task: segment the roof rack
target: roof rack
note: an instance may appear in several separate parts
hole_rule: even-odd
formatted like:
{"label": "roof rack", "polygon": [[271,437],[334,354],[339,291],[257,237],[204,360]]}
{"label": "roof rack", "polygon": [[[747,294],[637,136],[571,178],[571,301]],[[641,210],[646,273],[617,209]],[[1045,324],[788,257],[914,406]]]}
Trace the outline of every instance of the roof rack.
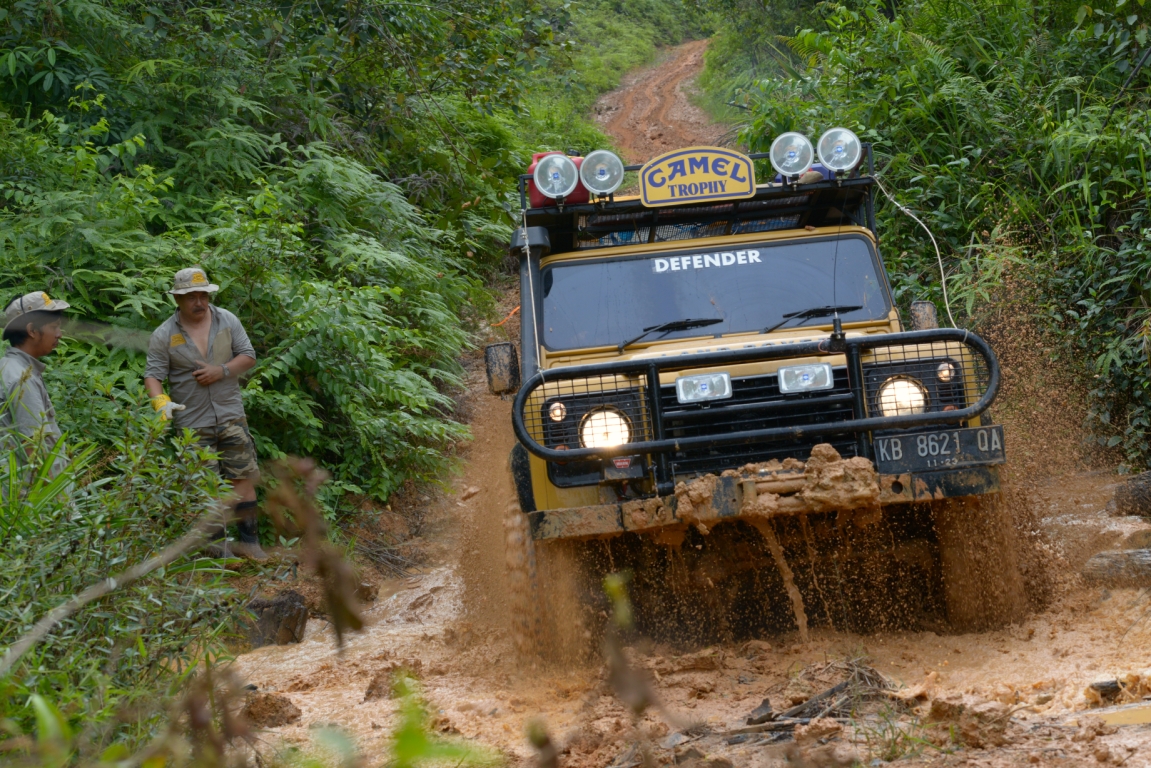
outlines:
{"label": "roof rack", "polygon": [[[518,183],[521,205],[525,210],[528,226],[545,226],[549,232],[552,253],[746,233],[845,225],[864,226],[875,232],[874,209],[872,189],[875,185],[871,143],[864,143],[868,173],[861,174],[863,163],[847,175],[809,184],[777,183],[758,186],[754,198],[710,203],[687,203],[656,208],[645,207],[639,199],[616,200],[614,195],[592,203],[564,205],[560,199],[555,206],[527,208],[527,185],[531,178],[528,174],[520,175]],[[753,161],[768,159],[768,152],[748,155]],[[630,165],[624,171],[639,171],[643,165]]]}

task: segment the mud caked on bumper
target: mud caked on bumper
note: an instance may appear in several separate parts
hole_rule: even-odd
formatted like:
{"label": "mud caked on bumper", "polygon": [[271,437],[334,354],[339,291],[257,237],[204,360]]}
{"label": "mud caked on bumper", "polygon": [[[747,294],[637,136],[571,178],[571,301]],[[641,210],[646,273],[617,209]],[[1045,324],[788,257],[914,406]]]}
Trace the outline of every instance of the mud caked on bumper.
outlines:
{"label": "mud caked on bumper", "polygon": [[692,525],[704,531],[721,522],[740,520],[754,523],[782,515],[797,515],[857,509],[864,510],[890,505],[933,501],[938,499],[998,493],[999,477],[997,466],[976,466],[950,470],[884,475],[878,474],[872,462],[859,456],[843,460],[828,444],[820,444],[807,462],[787,461],[776,467],[748,467],[677,484],[672,495],[575,508],[536,511],[527,514],[531,532],[534,539],[574,539],[610,536],[627,532],[646,533]]}
{"label": "mud caked on bumper", "polygon": [[[519,443],[546,463],[549,482],[560,488],[625,482],[629,488],[620,501],[573,508],[532,511],[529,516],[535,538],[588,537],[720,521],[871,507],[997,492],[997,464],[1003,461],[1002,430],[980,419],[996,395],[1001,375],[992,349],[977,335],[955,328],[903,333],[850,336],[836,345],[829,339],[785,343],[772,338],[708,352],[682,353],[554,369],[535,374],[520,389],[513,407],[513,424]],[[685,402],[677,397],[677,377],[730,371],[730,397],[703,403]],[[825,362],[832,370],[831,383],[814,392],[783,392],[775,370],[794,363]],[[613,423],[626,425],[626,437],[617,444],[588,447],[582,428],[601,411],[611,411]],[[910,380],[921,394],[922,407],[904,409],[884,398],[884,387],[899,379]]]}

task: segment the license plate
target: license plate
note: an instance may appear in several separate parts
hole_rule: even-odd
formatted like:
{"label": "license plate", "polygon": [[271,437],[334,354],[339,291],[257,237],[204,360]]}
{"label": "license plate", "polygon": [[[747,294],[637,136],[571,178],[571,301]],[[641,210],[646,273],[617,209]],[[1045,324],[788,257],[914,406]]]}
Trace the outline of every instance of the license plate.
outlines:
{"label": "license plate", "polygon": [[984,427],[956,429],[876,438],[873,445],[876,467],[881,474],[899,474],[909,472],[1001,463],[1005,462],[1003,430],[1001,425]]}

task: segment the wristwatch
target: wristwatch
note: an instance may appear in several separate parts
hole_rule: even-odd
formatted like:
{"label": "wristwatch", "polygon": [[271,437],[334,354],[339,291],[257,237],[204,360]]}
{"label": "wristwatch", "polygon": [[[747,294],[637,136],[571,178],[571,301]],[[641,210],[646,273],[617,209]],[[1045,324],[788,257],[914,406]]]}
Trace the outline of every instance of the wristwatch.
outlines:
{"label": "wristwatch", "polygon": [[227,364],[223,364],[221,365],[223,372],[223,378],[228,378],[231,374]]}

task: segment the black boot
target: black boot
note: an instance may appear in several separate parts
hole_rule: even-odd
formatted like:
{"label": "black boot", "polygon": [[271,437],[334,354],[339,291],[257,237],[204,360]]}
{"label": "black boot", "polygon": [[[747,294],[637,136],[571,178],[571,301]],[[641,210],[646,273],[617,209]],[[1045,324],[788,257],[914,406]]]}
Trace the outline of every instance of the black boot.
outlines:
{"label": "black boot", "polygon": [[204,548],[204,552],[208,557],[217,559],[234,557],[230,544],[226,536],[226,527],[223,525],[219,525],[212,528],[210,538],[208,543]]}
{"label": "black boot", "polygon": [[256,501],[238,503],[236,513],[238,518],[237,525],[239,532],[239,541],[231,546],[232,551],[241,557],[261,561],[269,558],[260,545],[258,535],[258,513]]}

